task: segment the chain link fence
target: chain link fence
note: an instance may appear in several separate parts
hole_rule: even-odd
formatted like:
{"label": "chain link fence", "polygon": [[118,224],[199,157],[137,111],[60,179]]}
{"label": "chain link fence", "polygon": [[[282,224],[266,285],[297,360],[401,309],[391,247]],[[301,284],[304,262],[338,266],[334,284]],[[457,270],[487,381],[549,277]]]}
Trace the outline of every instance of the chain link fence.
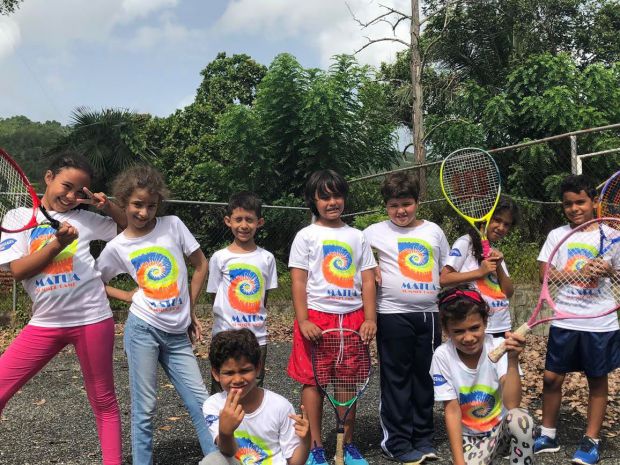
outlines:
{"label": "chain link fence", "polygon": [[[620,123],[599,128],[588,129],[512,146],[489,150],[499,167],[502,179],[502,192],[513,197],[520,207],[521,221],[501,245],[514,280],[523,289],[537,290],[538,275],[536,257],[548,231],[565,223],[560,206],[558,186],[562,179],[569,173],[585,174],[600,188],[606,179],[620,168]],[[440,160],[429,160],[427,164],[411,166],[349,180],[350,192],[343,220],[360,229],[374,222],[387,218],[379,192],[380,186],[386,175],[398,171],[409,171],[419,177],[423,184],[419,217],[432,221],[440,225],[451,242],[466,231],[467,224],[454,213],[442,197],[439,180]],[[263,211],[265,225],[257,232],[256,243],[272,252],[277,259],[282,299],[290,297],[288,271],[286,266],[291,243],[296,233],[312,221],[308,208],[266,205]],[[230,243],[233,237],[223,221],[226,203],[185,200],[171,200],[166,203],[163,214],[178,215],[198,240],[206,256],[210,257],[214,252]],[[5,309],[11,308],[20,315],[18,320],[28,319],[30,305],[20,286],[20,292],[2,292],[0,304]],[[96,256],[103,244],[93,246],[93,251]]]}

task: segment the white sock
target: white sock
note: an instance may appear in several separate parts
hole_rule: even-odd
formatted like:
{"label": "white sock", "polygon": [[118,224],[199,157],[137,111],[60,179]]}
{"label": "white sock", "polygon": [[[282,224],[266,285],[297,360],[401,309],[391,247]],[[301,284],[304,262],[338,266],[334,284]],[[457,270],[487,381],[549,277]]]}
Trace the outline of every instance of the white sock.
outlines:
{"label": "white sock", "polygon": [[549,428],[542,426],[541,427],[540,432],[542,433],[540,434],[548,437],[552,439],[555,439],[556,435],[556,428]]}
{"label": "white sock", "polygon": [[600,438],[590,438],[594,443],[599,444],[600,440]]}

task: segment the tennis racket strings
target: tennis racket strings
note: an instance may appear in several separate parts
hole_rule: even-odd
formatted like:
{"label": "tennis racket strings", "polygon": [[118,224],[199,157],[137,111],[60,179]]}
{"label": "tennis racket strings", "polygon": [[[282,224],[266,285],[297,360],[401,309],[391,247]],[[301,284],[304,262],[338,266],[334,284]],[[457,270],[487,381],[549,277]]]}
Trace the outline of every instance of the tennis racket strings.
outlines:
{"label": "tennis racket strings", "polygon": [[[20,174],[4,157],[0,157],[0,217],[3,218],[3,227],[8,230],[17,230],[24,226],[27,219],[31,216],[33,211],[36,207],[33,200],[35,193],[30,191],[30,185],[25,183]],[[21,215],[15,213],[11,215],[7,215],[8,211],[24,207],[28,211]]]}
{"label": "tennis racket strings", "polygon": [[620,218],[620,171],[618,171],[608,180],[602,190],[598,207],[598,217],[613,217]]}
{"label": "tennis racket strings", "polygon": [[315,377],[317,382],[328,397],[336,406],[347,407],[351,405],[365,388],[369,379],[371,368],[371,361],[368,348],[356,332],[344,330],[325,331],[314,351],[314,361]]}
{"label": "tennis racket strings", "polygon": [[499,172],[492,158],[477,150],[462,149],[455,156],[447,158],[442,169],[443,184],[446,196],[458,210],[467,216],[474,219],[481,219],[493,209],[496,203],[501,184]]}
{"label": "tennis racket strings", "polygon": [[547,273],[547,286],[550,298],[555,304],[556,315],[573,314],[581,317],[603,313],[617,306],[620,301],[620,277],[618,269],[620,268],[620,221],[612,218],[603,218],[573,232],[564,243],[564,247],[558,248],[554,256],[550,257],[550,264],[555,268]]}

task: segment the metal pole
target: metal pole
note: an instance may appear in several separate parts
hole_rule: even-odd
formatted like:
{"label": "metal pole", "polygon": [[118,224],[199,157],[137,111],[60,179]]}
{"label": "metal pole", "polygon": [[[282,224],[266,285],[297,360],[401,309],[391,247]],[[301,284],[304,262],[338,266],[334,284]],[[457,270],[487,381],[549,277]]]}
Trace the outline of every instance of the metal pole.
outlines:
{"label": "metal pole", "polygon": [[581,161],[577,156],[577,137],[578,136],[574,135],[569,136],[570,140],[571,160],[571,173],[579,175],[582,174],[582,170]]}

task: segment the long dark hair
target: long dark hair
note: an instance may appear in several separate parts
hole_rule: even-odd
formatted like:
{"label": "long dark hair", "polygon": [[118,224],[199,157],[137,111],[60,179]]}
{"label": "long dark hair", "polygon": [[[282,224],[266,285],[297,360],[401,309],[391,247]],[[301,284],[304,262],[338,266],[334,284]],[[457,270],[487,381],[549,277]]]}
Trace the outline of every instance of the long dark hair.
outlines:
{"label": "long dark hair", "polygon": [[[493,216],[506,212],[511,213],[512,221],[511,228],[517,225],[519,221],[519,209],[515,201],[510,197],[505,195],[501,195],[495,210]],[[481,239],[477,231],[470,227],[468,230],[468,234],[471,240],[473,254],[479,264],[483,259],[483,255]]]}

